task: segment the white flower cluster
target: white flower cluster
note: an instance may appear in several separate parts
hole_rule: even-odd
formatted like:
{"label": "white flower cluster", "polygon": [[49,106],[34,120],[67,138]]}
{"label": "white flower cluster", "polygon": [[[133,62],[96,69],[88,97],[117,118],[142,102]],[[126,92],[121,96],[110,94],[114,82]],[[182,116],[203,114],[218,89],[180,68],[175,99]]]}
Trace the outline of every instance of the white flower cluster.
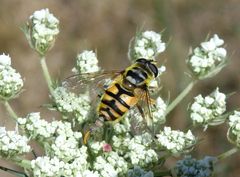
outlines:
{"label": "white flower cluster", "polygon": [[35,11],[30,17],[31,24],[30,25],[28,30],[30,41],[30,42],[32,46],[39,54],[43,55],[53,46],[55,39],[56,36],[59,32],[59,20],[50,13],[48,9],[41,9],[43,10]]}
{"label": "white flower cluster", "polygon": [[81,53],[77,55],[76,64],[76,66],[71,70],[75,73],[87,73],[96,72],[100,70],[100,69],[98,65],[98,60],[96,54],[92,51],[91,51],[86,50]]}
{"label": "white flower cluster", "polygon": [[55,137],[52,144],[51,143],[51,148],[50,153],[57,157],[65,162],[67,162],[81,156],[82,158],[83,154],[82,152],[79,148],[82,136],[81,132],[74,132],[71,127],[71,124],[68,122],[64,122],[58,121],[57,124],[56,132],[55,133]]}
{"label": "white flower cluster", "polygon": [[91,101],[89,96],[87,93],[83,94],[76,95],[75,93],[70,92],[64,87],[58,87],[54,90],[53,94],[55,105],[56,106],[58,111],[60,111],[63,115],[64,116],[68,116],[69,114],[74,115],[77,120],[80,124],[87,120],[88,116],[87,116],[89,111],[91,107],[90,102],[91,104]]}
{"label": "white flower cluster", "polygon": [[136,35],[134,40],[130,43],[129,52],[129,58],[133,61],[140,58],[153,59],[155,59],[156,56],[164,51],[166,47],[166,44],[162,41],[161,36],[162,35],[153,31],[146,31]]}
{"label": "white flower cluster", "polygon": [[34,176],[37,177],[47,176],[49,177],[58,176],[60,177],[60,175],[62,172],[64,168],[65,164],[62,160],[61,162],[57,157],[52,158],[45,156],[41,157],[37,157],[37,159],[31,161],[31,166],[33,173]]}
{"label": "white flower cluster", "polygon": [[106,144],[106,142],[104,141],[98,142],[100,141],[91,141],[93,142],[89,142],[89,146],[91,150],[91,152],[95,154],[95,155],[100,153],[101,152],[102,152],[104,144]]}
{"label": "white flower cluster", "polygon": [[126,161],[125,161],[123,157],[119,156],[118,153],[112,151],[102,154],[102,155],[97,157],[94,163],[93,168],[94,170],[98,171],[101,176],[108,177],[116,177],[120,175],[126,174],[126,173],[128,169],[128,165]]}
{"label": "white flower cluster", "polygon": [[47,176],[48,177],[60,177],[64,176],[71,177],[100,177],[99,173],[98,172],[90,171],[89,168],[89,163],[87,160],[87,147],[83,146],[80,148],[81,156],[76,158],[71,161],[67,162],[65,162],[54,156],[52,158],[47,156],[39,157],[36,159],[31,161],[31,166],[33,173],[34,176],[37,177]]}
{"label": "white flower cluster", "polygon": [[196,143],[196,139],[190,130],[186,133],[176,130],[171,130],[171,128],[169,127],[164,127],[164,130],[160,132],[160,133],[156,135],[157,139],[156,144],[161,148],[159,149],[163,148],[163,149],[168,151],[175,155],[176,155],[190,151],[195,144]]}
{"label": "white flower cluster", "polygon": [[165,118],[165,113],[167,106],[161,97],[158,97],[156,100],[155,104],[153,105],[152,106],[153,122],[154,123],[162,124],[165,123],[166,119]]}
{"label": "white flower cluster", "polygon": [[72,160],[78,157],[82,156],[81,149],[79,149],[79,145],[81,141],[82,136],[81,132],[74,132],[71,127],[71,125],[69,122],[55,121],[54,121],[50,123],[40,118],[40,113],[31,113],[25,118],[18,118],[18,122],[20,126],[24,128],[25,131],[30,138],[35,139],[43,143],[49,142],[51,141],[50,145],[51,143],[49,150],[48,148],[48,153],[52,155],[50,156],[55,156],[57,157],[65,162]]}
{"label": "white flower cluster", "polygon": [[15,156],[16,155],[20,155],[24,153],[30,152],[31,148],[28,144],[29,141],[27,137],[19,135],[17,132],[13,131],[6,131],[5,127],[0,127],[0,154],[1,156],[6,158]]}
{"label": "white flower cluster", "polygon": [[18,118],[17,120],[18,124],[22,127],[30,138],[40,140],[44,140],[51,137],[54,134],[57,127],[55,121],[51,123],[48,123],[46,120],[42,119],[41,120],[40,113],[38,112],[34,113],[32,113],[28,114],[26,118]]}
{"label": "white flower cluster", "polygon": [[138,166],[134,166],[134,168],[129,170],[127,176],[128,177],[154,177],[154,175],[152,171],[148,171],[148,172],[144,170]]}
{"label": "white flower cluster", "polygon": [[7,55],[4,54],[0,55],[0,98],[3,99],[7,100],[11,98],[12,98],[18,94],[23,86],[23,81],[20,74],[16,72],[16,70],[11,67],[11,58]]}
{"label": "white flower cluster", "polygon": [[130,160],[131,164],[133,165],[137,165],[143,167],[156,162],[158,160],[158,156],[156,152],[151,148],[151,143],[153,142],[152,137],[149,133],[145,133],[141,135],[137,135],[132,138],[129,136],[125,137],[121,137],[113,136],[113,146],[116,151],[126,159]]}
{"label": "white flower cluster", "polygon": [[218,73],[224,65],[226,61],[227,52],[225,48],[221,47],[224,43],[224,41],[223,40],[219,38],[217,34],[215,34],[209,41],[201,43],[200,47],[195,48],[193,52],[187,61],[192,71],[197,77],[201,79],[202,78],[210,77]]}
{"label": "white flower cluster", "polygon": [[200,124],[204,126],[205,126],[206,129],[208,125],[217,125],[224,122],[225,121],[224,117],[220,116],[226,111],[226,95],[220,92],[219,91],[218,87],[216,90],[209,95],[204,98],[202,95],[199,95],[194,98],[194,102],[191,106],[190,109],[191,113],[190,116],[193,121],[194,125],[196,124]]}
{"label": "white flower cluster", "polygon": [[123,118],[125,119],[120,122],[116,124],[114,124],[113,129],[114,127],[114,131],[116,135],[121,135],[119,134],[126,136],[126,134],[130,131],[131,125],[130,120],[128,116],[126,116]]}
{"label": "white flower cluster", "polygon": [[174,169],[176,173],[176,176],[181,177],[188,177],[192,176],[197,177],[209,177],[213,175],[214,169],[214,163],[216,162],[217,158],[208,156],[204,157],[204,159],[198,160],[195,159],[190,156],[186,156],[183,160],[179,160],[176,164],[175,168]]}
{"label": "white flower cluster", "polygon": [[231,143],[236,144],[239,148],[240,146],[240,111],[234,111],[234,113],[233,114],[229,116],[229,127],[230,127],[228,131],[228,138]]}

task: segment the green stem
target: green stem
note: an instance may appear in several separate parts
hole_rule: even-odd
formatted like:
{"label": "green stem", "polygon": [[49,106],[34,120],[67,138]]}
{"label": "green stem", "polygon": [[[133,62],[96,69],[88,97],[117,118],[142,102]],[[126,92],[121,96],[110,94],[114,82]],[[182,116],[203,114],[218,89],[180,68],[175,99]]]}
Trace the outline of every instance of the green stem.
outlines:
{"label": "green stem", "polygon": [[14,162],[21,167],[25,169],[30,169],[31,167],[31,161],[24,159],[23,159],[19,157],[16,157],[12,158],[13,161]]}
{"label": "green stem", "polygon": [[14,117],[14,120],[17,120],[18,116],[17,115],[12,108],[8,102],[9,101],[4,101],[4,104],[8,112],[13,119]]}
{"label": "green stem", "polygon": [[45,79],[47,83],[49,90],[51,94],[52,96],[53,94],[53,86],[52,82],[48,69],[45,58],[46,57],[42,56],[40,61],[44,76]]}
{"label": "green stem", "polygon": [[185,96],[190,92],[193,87],[197,82],[197,80],[192,80],[194,81],[191,81],[188,85],[175,99],[176,100],[173,100],[167,108],[165,114],[165,116],[169,114],[176,106],[176,105],[180,103]]}
{"label": "green stem", "polygon": [[223,153],[218,156],[217,155],[218,160],[222,160],[232,155],[238,151],[238,148],[234,147],[236,148],[233,148]]}
{"label": "green stem", "polygon": [[172,176],[171,171],[169,170],[167,171],[163,171],[155,172],[154,175],[156,177],[161,177],[168,176]]}

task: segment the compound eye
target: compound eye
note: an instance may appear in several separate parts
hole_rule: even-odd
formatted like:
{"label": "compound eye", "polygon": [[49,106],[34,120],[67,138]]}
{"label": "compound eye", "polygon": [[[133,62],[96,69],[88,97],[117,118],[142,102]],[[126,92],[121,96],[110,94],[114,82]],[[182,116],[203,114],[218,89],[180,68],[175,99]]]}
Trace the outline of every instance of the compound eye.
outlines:
{"label": "compound eye", "polygon": [[153,72],[155,77],[159,76],[158,75],[158,68],[156,67],[157,66],[151,63],[148,64],[150,65],[148,65],[150,70]]}

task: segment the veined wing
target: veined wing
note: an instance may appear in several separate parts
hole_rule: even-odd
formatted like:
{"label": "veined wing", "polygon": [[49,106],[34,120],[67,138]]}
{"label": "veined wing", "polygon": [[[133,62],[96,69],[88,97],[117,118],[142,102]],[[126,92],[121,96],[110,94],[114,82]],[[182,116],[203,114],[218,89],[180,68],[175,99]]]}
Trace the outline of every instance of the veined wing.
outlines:
{"label": "veined wing", "polygon": [[76,93],[80,93],[86,90],[87,89],[91,90],[95,90],[95,91],[100,88],[104,90],[104,86],[115,79],[116,77],[122,73],[122,71],[112,70],[114,71],[102,71],[90,73],[84,73],[72,75],[63,80],[62,85],[62,86],[66,88],[70,91]]}

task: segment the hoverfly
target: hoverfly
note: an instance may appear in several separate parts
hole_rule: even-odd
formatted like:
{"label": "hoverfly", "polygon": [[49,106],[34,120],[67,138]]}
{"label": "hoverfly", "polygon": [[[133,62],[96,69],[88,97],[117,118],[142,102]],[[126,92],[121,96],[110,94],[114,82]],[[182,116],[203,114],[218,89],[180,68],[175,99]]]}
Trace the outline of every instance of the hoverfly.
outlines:
{"label": "hoverfly", "polygon": [[111,77],[112,81],[104,91],[104,92],[101,96],[100,101],[97,107],[98,118],[95,123],[95,125],[90,127],[88,131],[85,133],[83,142],[86,144],[89,137],[92,132],[97,128],[103,126],[104,122],[109,121],[113,121],[118,122],[129,110],[135,106],[137,107],[145,119],[144,112],[141,107],[140,101],[145,102],[148,112],[151,118],[150,102],[152,102],[148,89],[151,81],[158,76],[158,70],[155,60],[150,60],[142,58],[136,60],[136,62],[131,65],[124,70],[119,72],[105,72],[87,73],[71,76],[66,79],[67,82],[73,80],[77,79],[76,84],[83,84],[84,82]]}

